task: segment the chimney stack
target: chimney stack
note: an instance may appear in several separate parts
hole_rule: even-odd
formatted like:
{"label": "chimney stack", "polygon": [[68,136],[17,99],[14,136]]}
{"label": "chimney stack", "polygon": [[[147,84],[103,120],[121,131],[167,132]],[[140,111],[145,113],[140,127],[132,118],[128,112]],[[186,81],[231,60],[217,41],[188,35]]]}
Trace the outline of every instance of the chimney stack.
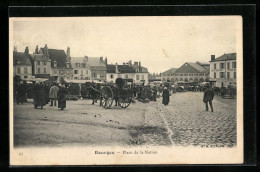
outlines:
{"label": "chimney stack", "polygon": [[18,47],[14,46],[14,50],[13,51],[17,52],[17,48]]}
{"label": "chimney stack", "polygon": [[44,49],[44,54],[48,57],[49,57],[48,48],[46,43]]}
{"label": "chimney stack", "polygon": [[105,59],[105,65],[107,65],[107,56]]}
{"label": "chimney stack", "polygon": [[84,56],[85,63],[86,62],[88,62],[88,56]]}
{"label": "chimney stack", "polygon": [[70,47],[67,47],[67,61],[70,61]]}
{"label": "chimney stack", "polygon": [[35,51],[35,54],[38,54],[39,53],[38,46],[37,44]]}
{"label": "chimney stack", "polygon": [[29,50],[28,45],[25,50],[25,54],[29,55],[27,54],[29,54]]}
{"label": "chimney stack", "polygon": [[103,62],[103,57],[100,57],[100,62]]}
{"label": "chimney stack", "polygon": [[215,55],[211,55],[211,61],[214,61],[215,59]]}

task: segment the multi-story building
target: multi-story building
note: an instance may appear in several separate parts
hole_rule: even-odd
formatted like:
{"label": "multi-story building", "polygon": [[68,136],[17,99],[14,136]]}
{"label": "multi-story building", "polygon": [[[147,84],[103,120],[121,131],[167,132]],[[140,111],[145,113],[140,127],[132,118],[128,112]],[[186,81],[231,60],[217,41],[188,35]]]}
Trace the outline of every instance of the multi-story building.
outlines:
{"label": "multi-story building", "polygon": [[175,82],[175,73],[177,69],[178,68],[172,68],[166,71],[161,73],[161,78],[162,82]]}
{"label": "multi-story building", "polygon": [[50,75],[52,76],[56,76],[64,79],[71,80],[72,80],[73,76],[73,70],[71,66],[70,59],[70,48],[68,47],[67,51],[67,55],[64,50],[54,49],[48,49],[47,45],[45,45],[45,47],[40,49],[38,54],[42,54],[50,58],[51,60],[51,70]]}
{"label": "multi-story building", "polygon": [[71,59],[71,63],[73,70],[73,79],[76,80],[91,80],[91,72],[89,64],[87,64],[87,60],[86,57],[72,57]]}
{"label": "multi-story building", "polygon": [[127,65],[118,65],[117,62],[114,66],[113,64],[107,65],[107,68],[106,81],[110,83],[115,83],[115,82],[117,78],[121,78],[125,80],[126,82],[130,82],[135,83],[136,79],[135,75],[135,71],[131,66]]}
{"label": "multi-story building", "polygon": [[[209,81],[209,68],[204,66],[197,62],[196,63],[190,62],[186,62],[179,68],[175,71],[175,76],[174,74],[175,80],[175,82],[181,81],[188,82],[192,82],[197,83],[202,82]],[[206,66],[208,66],[207,64]]]}
{"label": "multi-story building", "polygon": [[107,71],[106,67],[107,63],[107,58],[103,59],[103,57],[97,58],[99,57],[91,57],[85,56],[85,61],[87,65],[89,65],[91,72],[91,80],[101,82],[105,82],[106,80],[106,75]]}
{"label": "multi-story building", "polygon": [[228,53],[230,54],[225,54],[217,58],[215,58],[215,55],[211,55],[210,68],[210,79],[214,86],[217,87],[226,87],[230,84],[236,84],[236,53]]}
{"label": "multi-story building", "polygon": [[16,76],[21,76],[19,77],[23,80],[31,80],[32,78],[32,64],[29,58],[29,50],[27,46],[24,53],[22,52],[13,51],[13,75]]}
{"label": "multi-story building", "polygon": [[36,78],[47,78],[51,76],[51,58],[50,60],[48,53],[47,55],[43,54],[39,54],[38,47],[37,45],[35,51],[32,55],[31,53],[30,55],[32,59],[33,65],[33,74],[35,77]]}

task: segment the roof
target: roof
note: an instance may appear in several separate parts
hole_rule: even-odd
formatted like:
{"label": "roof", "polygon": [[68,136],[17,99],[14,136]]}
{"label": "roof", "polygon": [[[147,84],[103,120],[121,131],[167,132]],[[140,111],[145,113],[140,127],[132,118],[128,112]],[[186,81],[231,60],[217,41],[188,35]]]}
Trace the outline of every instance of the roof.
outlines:
{"label": "roof", "polygon": [[88,57],[88,59],[87,63],[91,66],[106,66],[105,63],[100,61],[100,58],[96,57]]}
{"label": "roof", "polygon": [[212,61],[219,61],[232,60],[236,60],[236,53],[228,53],[230,54],[225,54],[219,57]]}
{"label": "roof", "polygon": [[48,61],[49,60],[48,57],[43,54],[30,54],[30,56],[35,60],[37,60],[40,61],[38,60],[43,61]]}
{"label": "roof", "polygon": [[190,62],[186,62],[186,63],[182,65],[179,69],[176,70],[176,73],[205,73],[209,70],[196,63]]}
{"label": "roof", "polygon": [[[55,61],[56,59],[57,63],[57,67],[66,67],[66,62],[65,64],[67,56],[64,50],[52,49],[48,49],[49,57],[52,61]],[[40,49],[43,51],[43,48]],[[53,63],[52,66],[53,68]]]}
{"label": "roof", "polygon": [[164,72],[161,73],[163,74],[171,74],[175,73],[178,68],[172,68]]}
{"label": "roof", "polygon": [[[16,65],[32,65],[29,59],[29,56],[31,55],[26,55],[25,53],[21,52],[19,52],[13,51],[13,64]],[[20,64],[17,64],[17,61],[20,61]]]}
{"label": "roof", "polygon": [[93,71],[106,71],[106,69],[107,71],[106,66],[90,66],[90,70]]}
{"label": "roof", "polygon": [[[118,65],[118,70],[119,68],[120,73],[135,73],[134,67],[133,69],[131,66],[127,65]],[[116,65],[107,65],[107,73],[116,73]]]}

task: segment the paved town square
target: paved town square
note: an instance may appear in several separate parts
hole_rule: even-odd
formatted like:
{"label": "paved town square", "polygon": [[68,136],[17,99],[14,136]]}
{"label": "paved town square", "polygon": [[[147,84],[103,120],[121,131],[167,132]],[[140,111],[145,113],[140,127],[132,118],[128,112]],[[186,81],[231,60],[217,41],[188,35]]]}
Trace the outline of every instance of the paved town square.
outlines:
{"label": "paved town square", "polygon": [[43,109],[33,109],[32,99],[28,99],[28,102],[22,105],[14,103],[14,145],[18,147],[39,146],[49,146],[84,145],[91,146],[104,145],[108,146],[115,145],[127,146],[146,145],[165,146],[169,145],[180,146],[198,146],[202,147],[206,146],[217,147],[232,147],[236,145],[236,99],[223,99],[216,95],[213,101],[214,112],[205,111],[205,105],[202,100],[203,98],[203,92],[178,92],[170,96],[170,102],[168,106],[162,105],[162,98],[158,98],[156,102],[152,101],[148,103],[144,103],[137,101],[125,109],[113,105],[111,109],[102,108],[97,102],[94,106],[91,100],[85,99],[74,101],[67,101],[67,108],[63,111],[54,106],[53,108],[47,104]]}

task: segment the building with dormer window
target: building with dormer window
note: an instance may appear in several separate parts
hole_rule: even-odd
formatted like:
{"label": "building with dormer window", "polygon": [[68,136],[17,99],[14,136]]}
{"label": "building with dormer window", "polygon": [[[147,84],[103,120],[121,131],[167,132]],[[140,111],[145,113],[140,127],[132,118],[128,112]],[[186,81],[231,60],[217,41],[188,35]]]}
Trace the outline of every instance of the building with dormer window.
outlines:
{"label": "building with dormer window", "polygon": [[24,53],[22,52],[13,51],[13,74],[14,76],[18,76],[23,80],[31,80],[32,76],[32,64],[29,58],[29,50],[27,46]]}

